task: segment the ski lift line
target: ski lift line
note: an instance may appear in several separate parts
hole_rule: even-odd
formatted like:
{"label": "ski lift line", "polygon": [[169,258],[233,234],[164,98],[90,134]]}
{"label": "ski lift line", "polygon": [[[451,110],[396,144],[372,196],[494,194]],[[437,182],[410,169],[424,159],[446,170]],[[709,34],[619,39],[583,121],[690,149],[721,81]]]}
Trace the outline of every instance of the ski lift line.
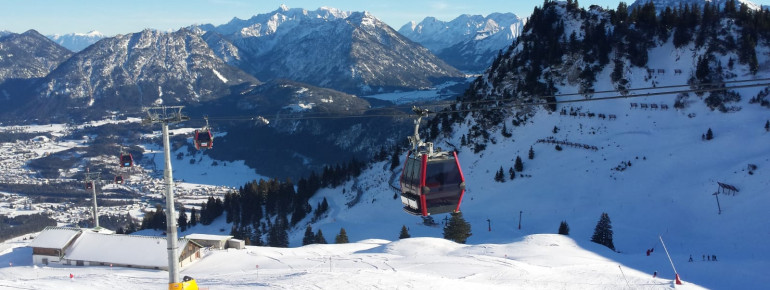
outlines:
{"label": "ski lift line", "polygon": [[[710,87],[695,89],[659,91],[632,95],[620,95],[582,99],[532,103],[521,103],[502,106],[496,108],[476,109],[452,110],[440,112],[431,111],[427,114],[472,112],[511,108],[518,107],[525,107],[547,105],[554,105],[620,99],[627,99],[666,95],[677,95],[683,93],[702,93],[716,91],[746,88],[770,86],[770,82],[728,86],[716,86],[727,84],[728,82],[716,83],[701,84],[701,85]],[[261,117],[270,121],[283,120],[334,119],[365,118],[386,117],[397,117],[410,118],[410,116],[403,114],[364,114],[340,116],[323,116],[321,112],[302,116],[290,117],[292,116],[273,117],[257,116],[259,117],[250,116],[236,117],[238,116],[209,117],[208,120],[227,121],[254,121]],[[510,100],[485,100],[479,101],[462,102],[465,104],[473,104],[503,102],[507,102]],[[431,105],[431,107],[439,107],[443,105],[453,104],[457,102],[452,101]],[[552,97],[558,97],[580,95],[576,93],[562,94],[552,95]],[[638,88],[633,90],[649,90],[660,89],[664,87],[659,87],[655,88]],[[408,108],[403,106],[388,107],[391,108]],[[668,86],[671,87],[685,87],[690,85],[682,85],[680,86]],[[731,83],[749,82],[747,81],[736,81]],[[605,92],[618,92],[616,91],[602,91]]]}
{"label": "ski lift line", "polygon": [[[674,85],[653,87],[639,88],[634,88],[625,90],[629,92],[636,91],[648,90],[665,89],[670,89],[684,87],[688,87],[692,85],[686,84],[684,85]],[[762,79],[742,80],[728,81],[716,83],[706,83],[700,84],[705,86],[712,85],[718,85],[738,83],[755,82],[766,81],[770,81],[770,78],[760,78]],[[584,95],[587,93],[581,93],[578,92],[574,93],[569,93],[554,95],[555,97],[576,96]],[[617,90],[606,90],[602,91],[598,91],[592,92],[589,94],[595,94],[614,93],[619,91]]]}
{"label": "ski lift line", "polygon": [[[737,83],[741,83],[763,81],[770,81],[770,77],[761,79],[728,81],[716,83],[705,83],[700,86],[710,86],[710,88],[681,90],[675,91],[653,92],[644,94],[593,98],[589,99],[567,100],[552,102],[547,102],[520,104],[516,105],[521,107],[525,106],[570,103],[589,101],[595,101],[613,99],[643,97],[670,94],[696,92],[703,92],[753,87],[770,86],[770,83],[761,83],[737,86],[723,87],[721,85]],[[388,114],[350,115],[344,116],[317,116],[323,113],[315,113],[315,115],[312,113],[303,116],[295,117],[283,117],[274,119],[291,120],[320,119],[364,118],[369,117],[398,117],[404,115]],[[691,85],[677,85],[675,86],[654,87],[629,89],[629,91],[652,90],[658,90],[666,88],[687,87]],[[237,117],[230,117],[216,118],[217,120],[230,121],[241,121],[256,120],[255,117],[250,116],[241,118]],[[506,100],[480,100],[478,101],[472,101],[462,102],[465,104],[474,104],[500,102]],[[554,97],[561,97],[568,96],[583,95],[583,93],[570,93],[566,94],[558,94],[552,96]],[[483,109],[473,109],[469,110],[463,110],[445,111],[445,113],[460,112],[468,112],[479,111]],[[453,101],[448,102],[442,102],[431,106],[442,106],[456,103]],[[609,90],[607,91],[594,92],[590,94],[596,94],[614,92],[618,90]],[[401,108],[406,109],[409,107],[403,106],[394,106],[388,108]],[[263,116],[264,119],[269,119]]]}
{"label": "ski lift line", "polygon": [[[719,86],[729,84],[745,83],[750,82],[770,81],[770,78],[761,78],[759,79],[726,81],[722,82],[702,83],[701,86]],[[630,92],[633,91],[656,90],[668,89],[686,87],[691,87],[689,83],[684,85],[676,85],[653,87],[632,88],[625,90]],[[619,90],[606,90],[604,91],[597,91],[589,93],[565,93],[552,95],[552,97],[556,97],[579,96],[589,94],[593,95],[611,93],[617,93]],[[467,104],[492,103],[502,101],[500,100],[479,100],[477,101],[465,101],[462,103]],[[437,106],[450,105],[455,103],[455,101],[444,101],[442,102],[437,102],[436,105],[430,105],[433,106]],[[409,109],[412,105],[406,105],[400,106],[396,105],[388,108],[399,109],[397,108],[405,109]],[[757,86],[764,86],[764,84],[757,84]],[[730,89],[728,88],[719,88],[722,89]],[[636,96],[635,94],[630,96]],[[321,114],[320,112],[315,114]]]}

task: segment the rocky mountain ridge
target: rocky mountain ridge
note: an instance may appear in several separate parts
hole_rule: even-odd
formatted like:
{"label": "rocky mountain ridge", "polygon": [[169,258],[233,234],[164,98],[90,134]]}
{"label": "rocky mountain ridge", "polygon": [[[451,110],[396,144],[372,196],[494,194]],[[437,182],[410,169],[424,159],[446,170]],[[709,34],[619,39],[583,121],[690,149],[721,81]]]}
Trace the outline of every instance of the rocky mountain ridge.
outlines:
{"label": "rocky mountain ridge", "polygon": [[9,79],[23,79],[38,78],[46,76],[60,64],[70,57],[72,53],[63,47],[56,44],[34,30],[30,30],[21,34],[10,33],[0,36],[0,83]]}
{"label": "rocky mountain ridge", "polygon": [[270,13],[257,15],[247,20],[235,19],[226,24],[214,27],[209,25],[199,27],[208,43],[221,58],[263,80],[283,78],[360,95],[399,90],[412,90],[429,88],[441,80],[461,78],[463,74],[439,59],[424,48],[413,43],[367,12],[346,12],[324,7],[314,11],[283,7]]}
{"label": "rocky mountain ridge", "polygon": [[37,100],[42,103],[32,103],[41,111],[69,109],[69,114],[83,114],[97,116],[111,110],[119,110],[125,113],[138,112],[142,106],[183,104],[194,105],[200,102],[218,98],[233,93],[232,87],[246,83],[259,84],[258,80],[239,70],[226,64],[213,53],[199,35],[185,29],[170,33],[149,30],[105,39],[72,56],[44,78],[36,86]]}
{"label": "rocky mountain ridge", "polygon": [[522,19],[511,13],[492,13],[485,17],[480,15],[462,15],[448,22],[439,20],[434,17],[427,17],[419,23],[413,22],[407,23],[399,29],[399,33],[414,41],[423,45],[448,63],[462,70],[469,71],[481,71],[489,66],[500,50],[506,50],[521,32],[522,27],[526,23],[526,19]]}

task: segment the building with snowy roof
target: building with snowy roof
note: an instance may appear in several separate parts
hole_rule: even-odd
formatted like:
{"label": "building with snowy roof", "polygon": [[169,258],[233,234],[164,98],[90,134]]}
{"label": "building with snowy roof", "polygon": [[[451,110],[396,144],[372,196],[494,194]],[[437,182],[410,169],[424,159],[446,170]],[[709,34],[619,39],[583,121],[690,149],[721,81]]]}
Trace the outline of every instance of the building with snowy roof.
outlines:
{"label": "building with snowy roof", "polygon": [[63,258],[66,249],[82,234],[83,230],[79,228],[59,227],[46,227],[41,233],[37,235],[29,245],[33,251],[33,263],[38,264],[47,265],[51,262],[60,262]]}
{"label": "building with snowy roof", "polygon": [[[65,265],[86,266],[96,265],[151,269],[168,270],[167,242],[165,237],[114,234],[108,230],[61,227],[46,227],[29,245],[33,250],[33,264],[44,265],[51,263],[57,263]],[[178,240],[177,259],[180,269],[201,258],[201,250],[203,246],[189,239],[183,238]]]}
{"label": "building with snowy roof", "polygon": [[[84,232],[71,246],[66,249],[62,264],[80,266],[95,265],[168,270],[167,245],[166,237],[112,234],[102,234],[90,232]],[[187,239],[178,239],[177,259],[180,269],[201,258],[201,245]]]}
{"label": "building with snowy roof", "polygon": [[208,247],[212,249],[216,249],[220,250],[225,249],[228,245],[228,241],[232,239],[234,236],[226,235],[222,235],[200,234],[190,234],[183,237],[189,239],[205,247]]}

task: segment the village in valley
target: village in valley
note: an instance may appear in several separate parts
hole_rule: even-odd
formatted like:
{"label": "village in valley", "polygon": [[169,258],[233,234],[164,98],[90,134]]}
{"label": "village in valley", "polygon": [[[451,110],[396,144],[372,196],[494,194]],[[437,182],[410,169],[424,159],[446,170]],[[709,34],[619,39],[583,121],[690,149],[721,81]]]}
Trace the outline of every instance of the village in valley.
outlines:
{"label": "village in valley", "polygon": [[[56,220],[56,226],[48,227],[40,233],[22,236],[16,239],[33,239],[29,246],[33,248],[33,260],[35,264],[46,265],[53,263],[80,265],[111,265],[138,268],[167,269],[166,256],[166,245],[164,233],[149,233],[155,236],[129,235],[116,235],[115,230],[93,225],[94,218],[93,203],[91,198],[77,202],[72,201],[60,202],[56,199],[15,193],[0,192],[0,215],[12,217],[42,213]],[[0,131],[7,133],[26,133],[33,138],[0,143],[0,183],[15,185],[42,185],[72,183],[86,187],[86,181],[69,178],[43,178],[28,166],[29,161],[76,147],[85,147],[89,145],[89,136],[73,139],[78,126],[55,125],[0,127]],[[131,218],[135,224],[139,224],[146,213],[156,211],[156,204],[163,204],[165,187],[162,174],[146,168],[141,162],[136,162],[129,168],[120,169],[119,156],[101,156],[90,162],[113,163],[120,177],[102,174],[99,180],[93,180],[96,187],[98,215],[102,216]],[[180,254],[190,262],[201,257],[201,249],[243,248],[243,241],[229,239],[229,229],[222,228],[219,235],[184,233],[180,248],[184,249]],[[175,183],[175,196],[178,202],[189,208],[197,208],[210,197],[220,197],[235,188],[224,186],[217,186],[187,183],[177,179]],[[123,244],[125,249],[134,249],[116,257],[107,247],[99,246],[105,244]],[[99,122],[83,126],[98,126],[109,123],[132,122],[132,120]],[[137,255],[137,253],[158,252],[153,255]],[[71,172],[64,172],[61,176],[76,175]],[[181,135],[187,130],[179,129]]]}

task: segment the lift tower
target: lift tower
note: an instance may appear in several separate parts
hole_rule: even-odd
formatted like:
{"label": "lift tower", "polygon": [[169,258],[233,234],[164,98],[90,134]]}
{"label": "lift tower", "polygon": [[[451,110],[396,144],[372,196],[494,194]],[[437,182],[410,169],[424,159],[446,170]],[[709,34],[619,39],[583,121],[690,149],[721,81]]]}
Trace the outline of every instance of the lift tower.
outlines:
{"label": "lift tower", "polygon": [[90,185],[93,195],[93,208],[94,228],[98,228],[99,226],[98,214],[97,199],[96,190],[96,186],[100,178],[100,172],[91,172],[87,168],[87,172],[85,174],[85,181],[88,187]]}
{"label": "lift tower", "polygon": [[159,123],[162,125],[162,131],[163,139],[165,164],[164,171],[165,195],[166,195],[167,248],[169,272],[169,289],[181,289],[182,284],[179,278],[179,264],[176,257],[178,247],[177,242],[177,229],[174,206],[172,169],[171,165],[168,126],[170,124],[183,122],[189,120],[189,117],[183,115],[181,111],[184,106],[164,106],[158,107],[142,108],[147,115],[141,120],[144,125],[149,125]]}

